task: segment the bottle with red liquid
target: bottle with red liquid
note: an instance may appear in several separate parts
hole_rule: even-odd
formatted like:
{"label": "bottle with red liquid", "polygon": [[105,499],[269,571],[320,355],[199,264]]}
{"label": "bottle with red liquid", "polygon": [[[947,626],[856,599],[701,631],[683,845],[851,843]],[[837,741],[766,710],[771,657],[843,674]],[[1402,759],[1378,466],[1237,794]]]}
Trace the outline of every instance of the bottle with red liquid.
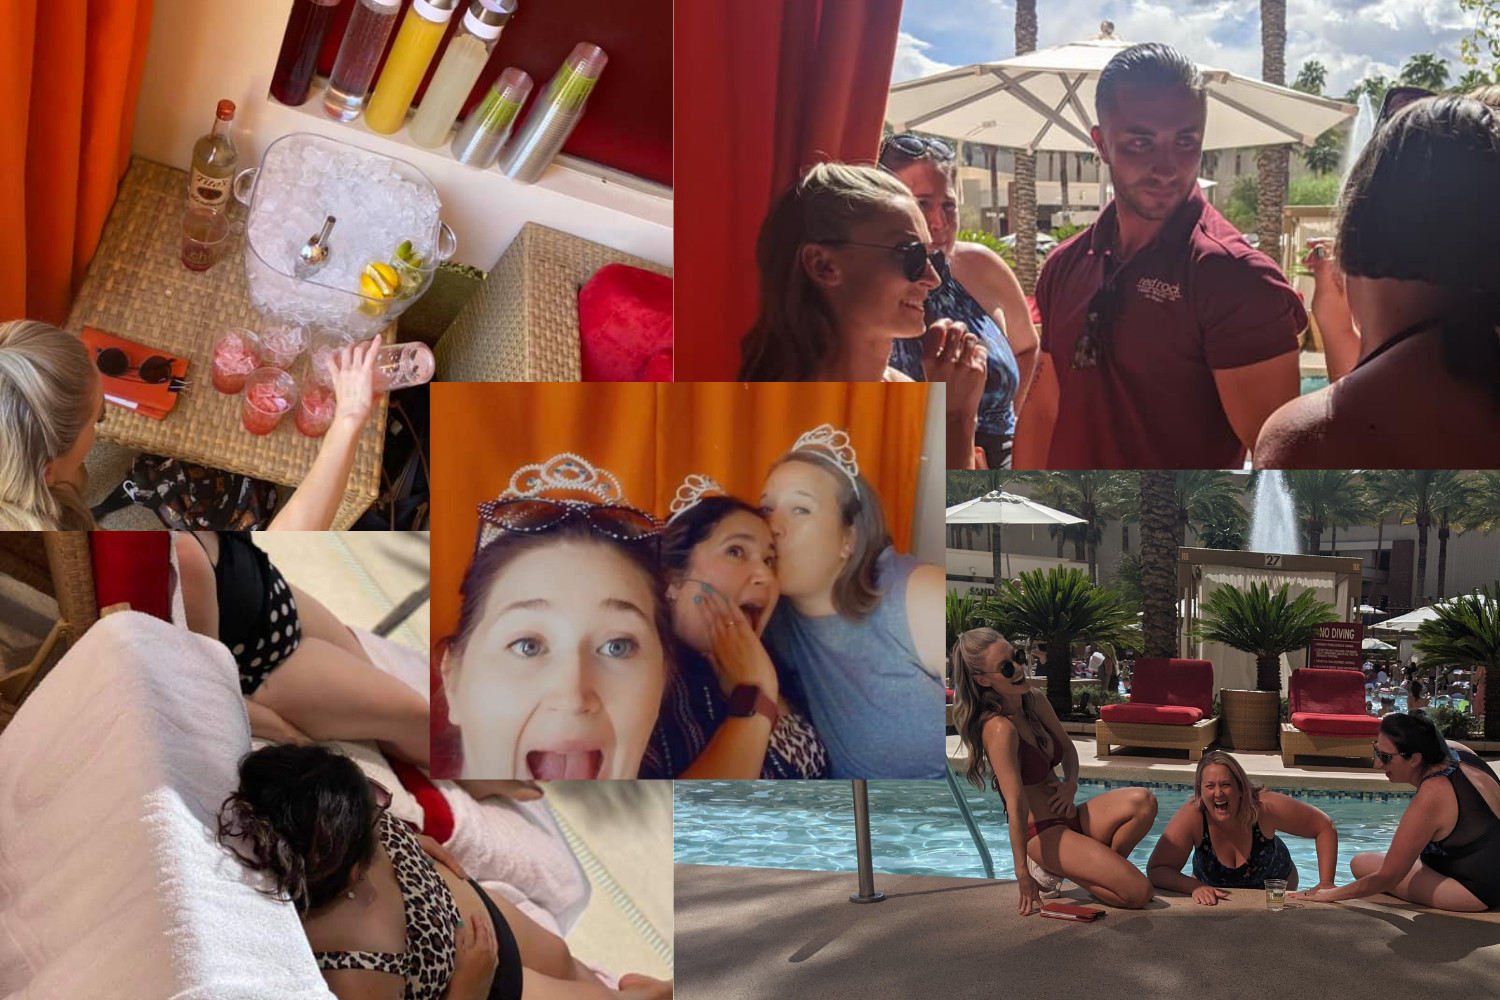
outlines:
{"label": "bottle with red liquid", "polygon": [[281,103],[291,106],[300,106],[308,99],[319,53],[333,16],[340,0],[294,0],[271,85],[271,93]]}

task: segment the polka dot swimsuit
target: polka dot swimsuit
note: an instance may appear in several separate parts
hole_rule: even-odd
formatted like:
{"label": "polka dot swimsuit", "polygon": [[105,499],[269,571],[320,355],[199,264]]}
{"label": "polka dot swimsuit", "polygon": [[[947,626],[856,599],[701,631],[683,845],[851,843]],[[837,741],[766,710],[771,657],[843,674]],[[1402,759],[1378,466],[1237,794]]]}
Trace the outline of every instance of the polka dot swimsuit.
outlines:
{"label": "polka dot swimsuit", "polygon": [[297,649],[301,641],[301,627],[294,596],[290,587],[265,554],[254,545],[247,532],[219,532],[219,557],[215,567],[220,639],[230,650],[237,664],[242,694],[248,696],[258,688],[268,675]]}

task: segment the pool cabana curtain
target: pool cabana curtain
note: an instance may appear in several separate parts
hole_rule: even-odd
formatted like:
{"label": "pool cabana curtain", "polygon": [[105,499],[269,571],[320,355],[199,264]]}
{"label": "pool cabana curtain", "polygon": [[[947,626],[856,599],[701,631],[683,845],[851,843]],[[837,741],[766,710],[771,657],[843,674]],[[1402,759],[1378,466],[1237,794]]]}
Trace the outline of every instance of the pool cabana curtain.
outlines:
{"label": "pool cabana curtain", "polygon": [[735,378],[739,360],[739,341],[756,315],[758,284],[754,254],[756,236],[769,203],[808,166],[819,161],[872,162],[877,155],[898,34],[901,0],[758,0],[754,2],[677,2],[674,118],[676,199],[692,206],[691,218],[680,219],[675,233],[675,377],[678,382]]}
{"label": "pool cabana curtain", "polygon": [[0,249],[0,319],[33,318],[59,325],[65,322],[75,288],[93,255],[129,159],[136,105],[148,42],[153,0],[78,0],[63,3],[34,0],[10,0],[0,38],[0,77],[8,99],[0,104]]}

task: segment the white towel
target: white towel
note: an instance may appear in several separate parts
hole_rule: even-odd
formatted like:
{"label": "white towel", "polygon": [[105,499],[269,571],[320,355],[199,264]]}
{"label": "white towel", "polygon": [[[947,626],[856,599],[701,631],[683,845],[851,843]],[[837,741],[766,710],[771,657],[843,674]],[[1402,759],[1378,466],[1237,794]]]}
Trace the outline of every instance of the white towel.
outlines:
{"label": "white towel", "polygon": [[241,866],[214,841],[217,809],[234,785],[236,768],[250,741],[234,663],[225,647],[145,615],[123,612],[104,619],[88,631],[41,683],[0,738],[0,992],[28,1000],[128,997],[201,1000],[331,1000],[293,909],[256,891]]}

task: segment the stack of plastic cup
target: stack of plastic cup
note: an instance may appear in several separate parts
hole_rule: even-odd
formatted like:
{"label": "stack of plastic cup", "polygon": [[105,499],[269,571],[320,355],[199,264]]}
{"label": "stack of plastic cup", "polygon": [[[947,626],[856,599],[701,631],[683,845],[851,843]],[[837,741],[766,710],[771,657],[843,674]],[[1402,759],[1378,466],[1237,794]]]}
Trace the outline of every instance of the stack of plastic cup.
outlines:
{"label": "stack of plastic cup", "polygon": [[584,42],[578,43],[531,110],[521,131],[506,148],[500,159],[500,170],[508,176],[523,183],[532,183],[538,179],[565,143],[583,114],[587,100],[609,59],[599,46]]}
{"label": "stack of plastic cup", "polygon": [[532,78],[522,70],[512,67],[504,70],[484,100],[472,111],[459,130],[451,146],[452,154],[459,162],[485,170],[494,163],[506,141],[510,136],[516,119],[533,86]]}

